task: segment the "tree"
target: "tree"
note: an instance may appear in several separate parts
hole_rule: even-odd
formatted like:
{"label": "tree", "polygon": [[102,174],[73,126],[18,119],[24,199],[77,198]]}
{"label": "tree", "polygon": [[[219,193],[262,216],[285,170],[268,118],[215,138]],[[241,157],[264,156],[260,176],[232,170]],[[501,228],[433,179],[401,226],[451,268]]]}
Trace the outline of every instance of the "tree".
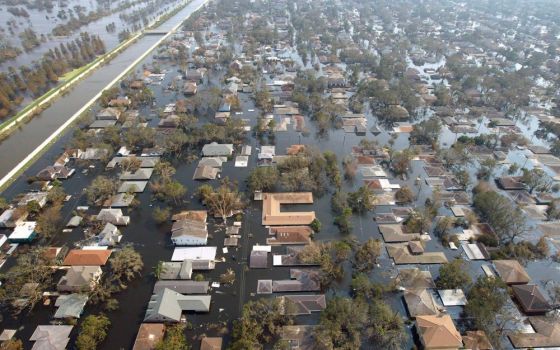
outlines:
{"label": "tree", "polygon": [[384,290],[383,285],[375,283],[371,281],[366,273],[359,273],[352,278],[350,288],[351,286],[352,293],[355,298],[364,298],[365,300],[369,300],[373,299],[380,298]]}
{"label": "tree", "polygon": [[126,157],[125,159],[120,162],[120,165],[123,170],[124,171],[133,173],[140,169],[142,162],[139,158],[135,157]]}
{"label": "tree", "polygon": [[154,166],[154,173],[158,176],[163,180],[170,180],[172,176],[176,173],[176,170],[169,161],[161,160]]}
{"label": "tree", "polygon": [[556,200],[553,200],[548,206],[546,210],[546,214],[547,220],[551,221],[558,220],[560,219],[560,209]]}
{"label": "tree", "polygon": [[169,220],[171,213],[170,209],[167,207],[163,208],[157,207],[153,210],[152,215],[153,217],[156,222],[156,223],[161,224]]}
{"label": "tree", "polygon": [[64,190],[64,188],[60,185],[56,186],[52,186],[54,187],[48,192],[47,197],[47,202],[48,202],[55,205],[62,205],[67,195]]}
{"label": "tree", "polygon": [[413,143],[418,144],[425,144],[430,145],[437,144],[438,139],[441,131],[441,123],[438,118],[433,117],[429,119],[413,125],[413,129],[410,134],[410,137]]}
{"label": "tree", "polygon": [[414,201],[415,197],[414,193],[412,191],[409,187],[405,185],[398,189],[395,194],[395,198],[398,203],[410,203]]}
{"label": "tree", "polygon": [[423,209],[417,209],[411,212],[407,218],[404,222],[405,227],[407,232],[412,233],[419,233],[428,232],[432,225],[433,215],[427,207]]}
{"label": "tree", "polygon": [[175,180],[167,179],[168,180],[163,180],[150,184],[151,188],[156,198],[167,202],[176,205],[180,204],[183,198],[186,194],[187,190],[180,182]]}
{"label": "tree", "polygon": [[93,205],[97,204],[101,204],[110,198],[116,193],[118,183],[110,179],[105,176],[100,175],[95,178],[90,185],[86,190],[86,195],[88,202]]}
{"label": "tree", "polygon": [[530,170],[524,168],[522,171],[521,182],[525,184],[530,194],[532,194],[534,190],[541,192],[548,192],[552,186],[552,181],[548,175],[542,169],[538,168],[534,168]]}
{"label": "tree", "polygon": [[318,328],[316,329],[315,340],[320,348],[330,349],[351,350],[360,348],[362,344],[362,336],[368,321],[368,308],[364,301],[360,299],[353,300],[348,298],[335,297],[327,302],[326,308],[322,311]]}
{"label": "tree", "polygon": [[190,346],[187,344],[187,340],[184,331],[186,327],[184,324],[176,324],[166,327],[165,335],[163,339],[158,342],[155,346],[155,350],[189,350]]}
{"label": "tree", "polygon": [[480,167],[477,176],[480,179],[488,180],[492,177],[495,170],[497,166],[497,161],[493,158],[486,158],[481,162],[480,163]]}
{"label": "tree", "polygon": [[454,259],[453,261],[444,264],[440,266],[438,279],[436,280],[436,284],[437,288],[442,289],[464,289],[471,281],[470,275],[468,273],[464,261],[460,259]]}
{"label": "tree", "polygon": [[316,218],[311,222],[310,226],[312,229],[314,233],[316,233],[320,232],[322,225],[320,221]]}
{"label": "tree", "polygon": [[470,184],[470,176],[468,172],[463,169],[459,169],[454,172],[454,175],[457,181],[464,191]]}
{"label": "tree", "polygon": [[361,214],[374,209],[375,205],[375,196],[373,192],[370,188],[366,186],[361,186],[356,192],[352,192],[348,194],[348,204],[352,211]]}
{"label": "tree", "polygon": [[9,203],[8,202],[4,197],[0,197],[0,211],[3,211],[9,207]]}
{"label": "tree", "polygon": [[391,167],[395,174],[402,175],[407,173],[410,166],[410,162],[414,154],[413,150],[407,149],[393,153],[391,163]]}
{"label": "tree", "polygon": [[355,255],[355,266],[359,272],[367,272],[372,270],[377,262],[377,260],[381,254],[381,242],[376,239],[370,238],[365,242],[357,248]]}
{"label": "tree", "polygon": [[119,285],[123,287],[127,285],[125,284],[140,275],[144,266],[141,255],[137,252],[136,252],[132,246],[125,246],[123,249],[113,254],[109,261],[111,272],[111,279]]}
{"label": "tree", "polygon": [[402,320],[398,313],[393,311],[388,304],[380,300],[374,300],[370,305],[368,310],[369,320],[366,332],[367,336],[376,344],[378,344],[381,348],[389,350],[397,350],[403,348],[407,338],[407,333]]}
{"label": "tree", "polygon": [[497,319],[502,319],[506,317],[506,311],[504,307],[509,299],[505,283],[498,277],[485,277],[479,277],[467,295],[469,302],[465,307],[465,311],[468,316],[473,319],[474,325],[477,329],[485,330],[486,334],[495,340],[500,338],[500,334],[498,334]]}
{"label": "tree", "polygon": [[[27,307],[31,308],[42,299],[42,291],[49,287],[52,282],[52,277],[55,271],[51,267],[53,262],[46,258],[44,248],[33,248],[28,252],[19,255],[17,259],[16,264],[3,274],[2,278],[10,283],[3,283],[0,287],[0,304],[12,306],[13,310],[16,314],[20,312]],[[25,298],[26,303],[21,303],[22,295],[22,289],[26,284],[30,285],[37,284],[37,288],[29,290]]]}
{"label": "tree", "polygon": [[350,234],[352,230],[352,224],[350,219],[352,215],[352,209],[348,207],[345,207],[340,214],[336,217],[335,218],[334,223],[339,229],[340,233],[345,234]]}
{"label": "tree", "polygon": [[86,317],[82,323],[80,328],[80,332],[78,336],[76,341],[76,345],[79,350],[93,350],[97,349],[98,345],[106,338],[108,330],[110,326],[110,320],[106,316],[101,314],[102,315],[91,315]]}
{"label": "tree", "polygon": [[46,239],[52,237],[61,230],[62,226],[61,209],[63,207],[59,204],[48,207],[38,216],[37,223],[37,232],[41,233]]}
{"label": "tree", "polygon": [[272,191],[275,187],[278,182],[279,178],[279,173],[276,167],[272,166],[268,167],[257,167],[251,171],[248,179],[248,183],[249,189],[251,193],[257,191]]}
{"label": "tree", "polygon": [[221,181],[221,185],[216,189],[212,188],[212,192],[204,193],[202,200],[204,204],[208,206],[213,213],[222,217],[223,221],[226,222],[227,217],[233,214],[235,211],[240,210],[244,207],[241,194],[237,190],[234,184],[230,182],[228,177]]}
{"label": "tree", "polygon": [[225,273],[220,275],[220,283],[227,285],[233,285],[233,284],[235,281],[236,276],[235,271],[230,268],[229,267]]}
{"label": "tree", "polygon": [[493,191],[479,193],[474,196],[473,204],[483,219],[489,223],[495,231],[499,239],[502,244],[513,242],[515,239],[523,237],[528,230],[524,214],[521,209],[514,204],[507,198]]}
{"label": "tree", "polygon": [[21,340],[12,338],[6,341],[3,341],[0,345],[0,350],[22,350],[24,349],[23,344]]}
{"label": "tree", "polygon": [[250,301],[244,305],[239,319],[234,321],[233,328],[233,342],[230,349],[235,350],[239,350],[254,349],[262,344],[271,343],[275,339],[279,338],[283,326],[292,324],[292,318],[288,315],[290,312],[290,305],[283,305],[281,298],[267,299],[262,298],[254,301]]}

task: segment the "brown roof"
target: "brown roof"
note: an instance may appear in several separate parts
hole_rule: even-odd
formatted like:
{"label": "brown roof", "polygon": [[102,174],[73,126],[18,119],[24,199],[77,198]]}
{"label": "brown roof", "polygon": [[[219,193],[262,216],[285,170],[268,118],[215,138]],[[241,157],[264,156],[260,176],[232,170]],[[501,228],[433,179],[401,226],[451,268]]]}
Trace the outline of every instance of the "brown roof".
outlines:
{"label": "brown roof", "polygon": [[405,291],[404,295],[404,299],[409,313],[411,317],[416,317],[422,315],[436,315],[439,313],[433,297],[430,291],[426,289],[421,288],[419,289],[410,289]]}
{"label": "brown roof", "polygon": [[296,155],[301,152],[305,150],[306,146],[304,145],[299,144],[296,144],[289,146],[286,150],[287,155]]}
{"label": "brown roof", "polygon": [[529,320],[536,333],[514,333],[508,335],[514,347],[519,348],[557,347],[560,347],[560,324],[554,319],[539,316],[535,317],[529,317]]}
{"label": "brown roof", "polygon": [[416,233],[404,233],[402,224],[379,224],[378,228],[383,237],[384,241],[388,243],[402,242],[406,242],[418,239],[420,239],[420,234]]}
{"label": "brown roof", "polygon": [[111,254],[111,250],[86,250],[72,249],[68,254],[64,260],[62,265],[77,266],[101,266],[106,264],[108,259]]}
{"label": "brown roof", "polygon": [[498,184],[502,189],[507,190],[521,190],[525,188],[524,184],[520,181],[522,177],[518,176],[514,177],[510,176],[505,176],[497,179]]}
{"label": "brown roof", "polygon": [[158,342],[164,337],[165,329],[165,325],[161,323],[142,323],[139,328],[139,330],[132,350],[153,350]]}
{"label": "brown roof", "polygon": [[186,220],[190,220],[202,222],[206,222],[207,218],[207,211],[205,210],[185,210],[172,216],[172,221]]}
{"label": "brown roof", "polygon": [[405,288],[435,288],[435,284],[430,271],[423,271],[417,268],[406,268],[404,269],[400,269],[397,276],[396,281],[399,285]]}
{"label": "brown roof", "polygon": [[494,260],[493,262],[496,269],[499,275],[506,284],[527,284],[531,279],[521,264],[516,260]]}
{"label": "brown roof", "polygon": [[305,212],[281,212],[281,204],[313,204],[313,196],[311,192],[289,192],[285,193],[263,193],[263,204],[262,225],[309,225],[315,218],[315,211]]}
{"label": "brown roof", "polygon": [[406,243],[387,243],[386,247],[388,254],[394,260],[395,264],[439,264],[448,262],[447,258],[443,252],[425,252],[419,255],[412,255]]}
{"label": "brown roof", "polygon": [[462,336],[465,350],[493,350],[493,346],[488,339],[486,333],[483,331],[480,330],[476,331],[467,331],[465,336]]}
{"label": "brown roof", "polygon": [[457,349],[462,346],[462,337],[455,327],[454,323],[450,316],[446,314],[436,316],[428,315],[417,316],[416,321],[416,326],[422,343],[426,349]]}
{"label": "brown roof", "polygon": [[277,226],[270,228],[269,233],[275,237],[266,238],[268,239],[266,241],[268,245],[295,244],[307,244],[311,242],[311,236],[313,232],[309,226]]}
{"label": "brown roof", "polygon": [[514,285],[512,289],[516,299],[519,303],[525,313],[530,314],[534,314],[545,313],[550,310],[551,306],[547,300],[541,292],[537,285],[531,284],[525,285]]}
{"label": "brown roof", "polygon": [[201,345],[200,350],[221,350],[222,348],[222,338],[220,337],[203,337],[201,341]]}

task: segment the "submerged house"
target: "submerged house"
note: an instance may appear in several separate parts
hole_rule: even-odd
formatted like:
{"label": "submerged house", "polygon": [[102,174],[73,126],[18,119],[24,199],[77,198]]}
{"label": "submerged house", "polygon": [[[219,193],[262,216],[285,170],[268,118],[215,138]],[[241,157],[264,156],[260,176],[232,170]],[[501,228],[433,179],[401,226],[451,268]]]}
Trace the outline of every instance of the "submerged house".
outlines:
{"label": "submerged house", "polygon": [[37,232],[35,231],[37,224],[36,222],[22,222],[15,226],[15,227],[11,234],[8,236],[8,240],[12,243],[31,243],[37,236]]}
{"label": "submerged house", "polygon": [[225,156],[231,156],[233,153],[233,144],[219,144],[215,142],[212,142],[212,143],[204,145],[202,149],[202,153],[204,157]]}
{"label": "submerged house", "polygon": [[102,274],[102,269],[98,266],[71,266],[63,277],[62,276],[57,285],[57,290],[60,292],[86,292],[92,290],[99,281]]}
{"label": "submerged house", "polygon": [[210,309],[211,295],[184,295],[167,288],[166,288],[151,296],[144,319],[144,322],[169,322],[173,323],[180,322],[183,311],[200,312],[209,312]]}
{"label": "submerged house", "polygon": [[462,348],[462,338],[460,334],[457,330],[451,317],[445,313],[441,315],[422,315],[416,317],[416,327],[422,344],[426,350],[437,349],[444,349],[449,350]]}
{"label": "submerged house", "polygon": [[35,330],[29,340],[34,342],[32,350],[39,350],[43,349],[54,350],[65,350],[69,340],[69,336],[74,326],[68,325],[39,325]]}
{"label": "submerged house", "polygon": [[265,225],[309,225],[315,218],[315,211],[305,212],[281,212],[281,205],[296,204],[313,204],[313,197],[311,192],[303,192],[299,193],[293,192],[289,192],[285,193],[263,193],[263,205],[262,224]]}
{"label": "submerged house", "polygon": [[207,226],[205,221],[194,220],[190,219],[177,220],[179,221],[174,222],[171,231],[171,239],[175,245],[206,245],[207,243],[208,235]]}

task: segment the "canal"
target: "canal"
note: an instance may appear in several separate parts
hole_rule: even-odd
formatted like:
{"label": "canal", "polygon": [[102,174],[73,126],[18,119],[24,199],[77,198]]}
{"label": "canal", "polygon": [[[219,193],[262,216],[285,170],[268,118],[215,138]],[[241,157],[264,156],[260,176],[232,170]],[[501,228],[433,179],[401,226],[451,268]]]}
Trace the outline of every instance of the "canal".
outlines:
{"label": "canal", "polygon": [[[58,99],[44,111],[26,124],[19,127],[7,138],[0,143],[0,178],[2,178],[21,162],[46,139],[110,83],[122,72],[128,69],[131,64],[160,40],[163,36],[155,35],[146,35],[130,46],[110,62],[104,65],[80,82],[70,91]],[[183,21],[208,0],[193,0],[190,4],[157,28],[158,30],[169,31]]]}

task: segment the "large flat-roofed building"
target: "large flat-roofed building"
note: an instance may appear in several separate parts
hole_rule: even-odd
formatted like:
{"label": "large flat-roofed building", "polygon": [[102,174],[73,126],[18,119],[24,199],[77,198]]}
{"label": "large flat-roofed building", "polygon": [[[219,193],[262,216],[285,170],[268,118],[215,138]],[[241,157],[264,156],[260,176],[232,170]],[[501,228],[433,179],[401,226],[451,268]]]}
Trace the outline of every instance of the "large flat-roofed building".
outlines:
{"label": "large flat-roofed building", "polygon": [[281,205],[298,204],[313,204],[313,196],[311,192],[302,192],[298,193],[294,192],[288,192],[284,193],[267,193],[263,194],[263,204],[262,225],[309,225],[315,218],[315,211],[305,212],[293,212],[289,211],[283,212],[281,210]]}

